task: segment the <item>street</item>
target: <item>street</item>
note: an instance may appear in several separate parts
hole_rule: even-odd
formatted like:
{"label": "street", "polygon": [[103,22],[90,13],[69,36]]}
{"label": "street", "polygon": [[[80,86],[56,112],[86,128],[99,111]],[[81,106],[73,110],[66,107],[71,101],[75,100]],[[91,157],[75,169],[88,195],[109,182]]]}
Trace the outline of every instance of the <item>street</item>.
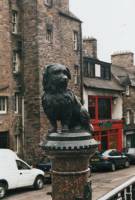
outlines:
{"label": "street", "polygon": [[[135,175],[135,166],[131,166],[130,168],[125,169],[121,169],[114,172],[100,172],[92,173],[91,177],[90,179],[92,180],[93,198],[92,200],[95,200],[102,196],[104,194],[110,191],[114,188],[118,186],[128,179],[134,175]],[[9,200],[27,200],[25,199],[34,200],[51,200],[51,196],[50,194],[51,190],[51,186],[50,184],[46,184],[43,190],[36,191],[32,189],[22,189],[9,191],[6,198],[4,199]]]}

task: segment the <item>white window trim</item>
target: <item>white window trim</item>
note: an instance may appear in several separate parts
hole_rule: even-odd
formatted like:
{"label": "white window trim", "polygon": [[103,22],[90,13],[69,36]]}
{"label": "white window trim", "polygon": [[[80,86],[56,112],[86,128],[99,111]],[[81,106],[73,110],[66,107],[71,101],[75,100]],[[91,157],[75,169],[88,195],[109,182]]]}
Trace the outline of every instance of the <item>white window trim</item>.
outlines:
{"label": "white window trim", "polygon": [[13,71],[14,73],[19,72],[20,65],[20,61],[19,54],[15,51],[13,51]]}
{"label": "white window trim", "polygon": [[76,52],[78,49],[78,33],[79,32],[75,31],[73,33],[73,48]]}
{"label": "white window trim", "polygon": [[0,104],[1,102],[1,98],[5,99],[4,100],[4,102],[5,106],[4,104],[5,109],[4,110],[0,110],[0,114],[7,114],[7,97],[2,97],[4,96],[0,97]]}
{"label": "white window trim", "polygon": [[99,64],[95,64],[95,77],[101,77],[101,65]]}

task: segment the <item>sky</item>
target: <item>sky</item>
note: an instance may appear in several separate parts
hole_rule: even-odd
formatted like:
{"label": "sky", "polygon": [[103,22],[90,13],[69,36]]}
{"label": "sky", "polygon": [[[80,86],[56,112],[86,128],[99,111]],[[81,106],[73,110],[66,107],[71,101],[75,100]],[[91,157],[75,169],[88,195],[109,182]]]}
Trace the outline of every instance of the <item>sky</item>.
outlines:
{"label": "sky", "polygon": [[79,17],[82,22],[83,20],[82,29],[83,37],[93,37],[97,39],[98,57],[100,60],[104,60],[105,61],[110,62],[110,55],[117,52],[130,51],[134,53],[135,53],[135,0],[70,0],[70,10],[78,17]]}

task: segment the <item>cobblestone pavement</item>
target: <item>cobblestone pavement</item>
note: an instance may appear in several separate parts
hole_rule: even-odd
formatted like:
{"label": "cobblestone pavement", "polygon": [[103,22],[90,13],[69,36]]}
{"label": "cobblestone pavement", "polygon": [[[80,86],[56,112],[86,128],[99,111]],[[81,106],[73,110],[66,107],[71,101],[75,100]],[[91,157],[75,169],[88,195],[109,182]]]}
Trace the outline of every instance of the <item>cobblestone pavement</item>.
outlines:
{"label": "cobblestone pavement", "polygon": [[[92,182],[93,198],[92,200],[96,200],[103,195],[124,182],[134,175],[135,175],[135,166],[134,166],[129,167],[131,168],[118,170],[114,172],[102,172],[92,173],[91,178]],[[17,190],[9,191],[5,200],[50,200],[52,199],[50,194],[51,190],[51,185],[49,184],[47,185],[45,185],[43,190],[36,191],[32,189],[21,189]]]}

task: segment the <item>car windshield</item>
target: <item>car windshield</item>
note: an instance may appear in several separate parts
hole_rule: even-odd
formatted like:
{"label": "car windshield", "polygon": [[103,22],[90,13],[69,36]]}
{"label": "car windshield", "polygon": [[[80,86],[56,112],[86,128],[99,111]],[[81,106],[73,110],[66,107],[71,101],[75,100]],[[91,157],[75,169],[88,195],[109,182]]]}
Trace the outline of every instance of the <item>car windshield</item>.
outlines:
{"label": "car windshield", "polygon": [[49,163],[50,161],[51,160],[47,157],[43,157],[40,161],[40,163]]}

